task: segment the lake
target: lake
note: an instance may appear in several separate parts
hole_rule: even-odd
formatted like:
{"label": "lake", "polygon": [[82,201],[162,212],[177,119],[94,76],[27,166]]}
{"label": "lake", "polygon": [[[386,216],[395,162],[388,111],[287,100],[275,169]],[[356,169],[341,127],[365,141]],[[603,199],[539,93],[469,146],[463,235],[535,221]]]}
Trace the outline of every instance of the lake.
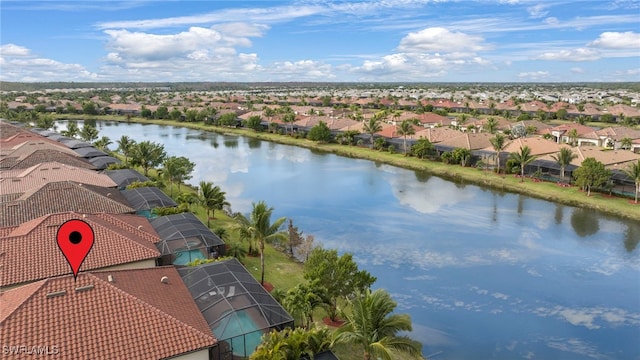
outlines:
{"label": "lake", "polygon": [[[185,156],[197,164],[190,183],[197,184],[202,180],[212,181],[225,191],[234,211],[250,212],[252,202],[263,200],[275,208],[275,216],[292,217],[295,225],[326,247],[353,253],[359,265],[378,278],[374,286],[387,289],[399,304],[397,311],[411,314],[414,328],[411,336],[424,344],[424,354],[434,359],[585,359],[640,359],[640,223],[516,194],[499,192],[472,185],[459,184],[423,173],[380,164],[251,139],[167,126],[98,122],[99,132],[115,141],[125,134],[138,141],[149,140],[163,143],[169,155]],[[64,129],[64,122],[60,122],[58,130]]]}

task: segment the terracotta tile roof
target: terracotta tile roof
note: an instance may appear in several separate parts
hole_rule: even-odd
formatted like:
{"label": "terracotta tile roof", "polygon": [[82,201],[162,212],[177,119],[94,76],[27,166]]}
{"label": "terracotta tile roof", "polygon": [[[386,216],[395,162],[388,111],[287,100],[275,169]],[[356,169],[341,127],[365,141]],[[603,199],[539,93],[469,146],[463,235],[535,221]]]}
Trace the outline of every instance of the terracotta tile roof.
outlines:
{"label": "terracotta tile roof", "polygon": [[548,111],[548,108],[546,104],[542,102],[538,101],[533,101],[521,104],[521,109],[522,111],[531,112],[537,112],[538,110],[542,110],[546,112]]}
{"label": "terracotta tile roof", "polygon": [[622,104],[617,104],[608,108],[607,111],[609,113],[616,116],[622,114],[626,117],[640,117],[640,109],[628,105]]}
{"label": "terracotta tile roof", "polygon": [[596,135],[604,137],[609,137],[616,140],[620,140],[624,138],[636,139],[640,139],[640,130],[633,129],[628,127],[619,126],[617,127],[609,127],[594,131]]}
{"label": "terracotta tile roof", "polygon": [[[531,155],[536,156],[547,154],[555,153],[559,152],[562,147],[570,147],[569,145],[563,144],[559,144],[553,141],[545,139],[541,137],[530,137],[528,138],[520,138],[507,142],[503,151],[511,153],[514,152],[519,152],[521,147],[528,146],[531,150]],[[492,146],[489,146],[483,150],[494,151]]]}
{"label": "terracotta tile roof", "polygon": [[[375,134],[388,138],[405,138],[401,135],[399,135],[398,131],[399,125],[392,125],[384,126],[383,124],[383,129]],[[424,128],[416,125],[412,125],[413,129],[414,127],[414,132],[417,132],[423,130]],[[407,140],[408,139],[412,138],[412,136],[407,136]]]}
{"label": "terracotta tile roof", "polygon": [[28,130],[11,124],[3,120],[0,120],[0,139],[6,139],[11,137],[17,134],[32,133]]}
{"label": "terracotta tile roof", "polygon": [[[173,357],[214,346],[217,341],[206,325],[202,316],[176,271],[171,266],[153,269],[114,272],[114,282],[105,281],[102,273],[81,273],[76,281],[70,276],[49,279],[10,290],[0,295],[0,300],[11,305],[3,308],[0,313],[0,334],[4,344],[33,344],[55,346],[58,352],[57,358],[66,359],[129,359],[138,358],[161,359]],[[166,284],[159,281],[164,275],[170,280]],[[138,282],[137,286],[144,284],[144,288],[138,288],[129,282]],[[33,356],[24,354],[15,358],[29,358]],[[165,304],[177,304],[170,310]]]}
{"label": "terracotta tile roof", "polygon": [[29,131],[22,131],[15,134],[11,136],[0,139],[0,148],[4,149],[7,148],[12,148],[25,142],[30,141],[42,142],[46,142],[60,145],[55,141],[47,138],[43,136],[33,132]]}
{"label": "terracotta tile roof", "polygon": [[422,114],[417,117],[422,124],[436,124],[444,126],[450,125],[452,121],[448,118],[434,113],[427,112]]}
{"label": "terracotta tile roof", "polygon": [[493,138],[495,135],[488,133],[466,133],[459,136],[439,142],[439,145],[448,146],[455,148],[463,148],[471,150],[477,150],[492,146],[489,139]]}
{"label": "terracotta tile roof", "polygon": [[[59,249],[55,240],[59,226],[71,219],[82,219],[91,225],[95,234],[94,246],[82,265],[81,270],[92,270],[156,259],[161,255],[154,244],[160,241],[159,237],[133,227],[116,218],[108,218],[101,214],[84,214],[69,212],[48,215],[26,222],[12,229],[10,233],[0,239],[0,265],[3,270],[0,276],[0,287],[10,286],[40,280],[47,277],[64,275],[70,273],[71,269]],[[141,264],[137,267],[148,266]]]}
{"label": "terracotta tile roof", "polygon": [[63,152],[44,150],[37,150],[21,159],[13,158],[0,161],[0,170],[17,169],[23,169],[45,162],[57,162],[68,165],[93,170],[97,168],[86,160],[75,155],[71,155]]}
{"label": "terracotta tile roof", "polygon": [[437,127],[433,128],[429,128],[418,131],[410,137],[413,139],[417,139],[424,138],[428,140],[433,143],[438,143],[450,139],[461,136],[462,134],[460,131],[452,129],[448,127]]}
{"label": "terracotta tile roof", "polygon": [[90,213],[106,212],[111,213],[131,213],[135,212],[118,190],[80,184],[68,181],[48,183],[24,193],[18,198],[10,202],[0,203],[0,227],[14,226],[47,214],[68,211],[80,211]]}
{"label": "terracotta tile roof", "polygon": [[74,151],[60,143],[47,140],[29,140],[11,147],[0,147],[0,156],[2,159],[12,157],[22,158],[32,153],[33,151],[40,150],[57,151],[67,153],[71,155],[77,155]]}
{"label": "terracotta tile roof", "polygon": [[591,157],[601,162],[609,169],[625,169],[630,163],[638,161],[640,159],[640,155],[628,150],[608,150],[593,146],[582,146],[575,148],[573,148],[578,157],[572,161],[572,165],[580,166],[586,158]]}
{"label": "terracotta tile roof", "polygon": [[18,169],[14,170],[0,171],[0,195],[16,193],[23,193],[31,189],[39,187],[49,182],[70,181],[103,187],[115,187],[116,183],[108,176],[104,174],[100,174],[94,171],[71,166],[55,162],[45,162],[26,169]]}
{"label": "terracotta tile roof", "polygon": [[586,134],[594,131],[595,129],[591,127],[579,124],[580,123],[570,123],[568,124],[563,124],[549,129],[549,132],[557,132],[561,134],[569,134],[567,133],[576,128],[578,135]]}

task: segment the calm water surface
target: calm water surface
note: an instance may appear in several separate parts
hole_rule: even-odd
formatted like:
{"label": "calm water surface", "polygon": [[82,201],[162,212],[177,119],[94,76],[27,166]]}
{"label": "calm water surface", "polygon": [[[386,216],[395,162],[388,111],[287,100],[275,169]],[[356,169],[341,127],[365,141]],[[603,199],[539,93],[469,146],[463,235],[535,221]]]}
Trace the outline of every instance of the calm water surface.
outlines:
{"label": "calm water surface", "polygon": [[164,126],[98,122],[99,133],[115,140],[126,134],[135,139],[162,142],[170,155],[186,156],[197,164],[191,184],[204,180],[212,181],[225,191],[234,211],[250,212],[252,201],[264,200],[276,210],[276,216],[292,217],[296,225],[327,247],[353,253],[360,266],[378,278],[375,286],[387,289],[399,303],[398,311],[410,313],[414,326],[412,336],[424,344],[424,353],[435,359],[585,359],[640,359],[640,226],[638,222],[611,217],[597,212],[560,205],[515,194],[501,193],[475,186],[458,184],[424,174],[367,161],[315,153],[310,150],[249,139]]}

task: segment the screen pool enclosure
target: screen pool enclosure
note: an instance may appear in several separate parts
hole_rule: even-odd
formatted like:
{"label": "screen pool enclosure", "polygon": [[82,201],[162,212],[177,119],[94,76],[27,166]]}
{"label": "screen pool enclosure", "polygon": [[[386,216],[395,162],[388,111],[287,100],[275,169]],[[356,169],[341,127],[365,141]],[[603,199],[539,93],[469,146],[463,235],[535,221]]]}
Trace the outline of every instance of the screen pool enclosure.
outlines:
{"label": "screen pool enclosure", "polygon": [[156,245],[162,255],[161,260],[161,265],[185,265],[195,260],[199,259],[216,258],[225,254],[225,243],[193,214],[189,212],[163,216],[161,216],[151,220],[150,222],[161,239]]}
{"label": "screen pool enclosure", "polygon": [[251,355],[259,344],[262,335],[272,330],[281,330],[287,327],[293,327],[294,320],[286,311],[245,268],[236,258],[192,267],[183,267],[178,270],[202,314],[211,329],[218,340],[218,346],[212,350],[212,359],[228,359],[245,358]]}

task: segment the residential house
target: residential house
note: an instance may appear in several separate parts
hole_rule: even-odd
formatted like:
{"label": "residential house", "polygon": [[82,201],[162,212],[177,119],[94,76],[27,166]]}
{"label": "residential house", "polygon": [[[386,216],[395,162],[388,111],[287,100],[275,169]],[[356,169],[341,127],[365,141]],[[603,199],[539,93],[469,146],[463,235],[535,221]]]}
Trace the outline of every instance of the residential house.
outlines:
{"label": "residential house", "polygon": [[35,346],[37,351],[62,359],[131,359],[138,358],[159,359],[206,360],[210,358],[211,349],[216,348],[217,341],[192,299],[180,277],[173,267],[158,267],[160,268],[134,270],[81,272],[76,279],[71,275],[45,279],[0,293],[0,336],[3,340],[5,354],[13,358],[31,358],[30,352]]}
{"label": "residential house", "polygon": [[21,194],[50,182],[71,181],[78,183],[93,185],[101,187],[115,187],[117,184],[106,175],[90,170],[71,166],[55,162],[45,162],[26,169],[20,169],[0,171],[0,195],[13,194],[17,193]]}
{"label": "residential house", "polygon": [[0,259],[3,270],[0,276],[0,288],[12,287],[51,277],[64,275],[71,272],[69,265],[55,240],[60,226],[67,221],[77,219],[84,221],[92,227],[94,234],[94,245],[82,264],[81,270],[149,268],[155,266],[160,254],[155,245],[160,239],[154,230],[140,226],[136,227],[128,222],[132,215],[126,216],[106,213],[88,214],[73,212],[65,212],[46,215],[3,230],[0,239],[0,250],[3,255]]}
{"label": "residential house", "polygon": [[55,213],[73,211],[87,213],[94,213],[103,212],[119,214],[134,213],[134,210],[120,192],[114,189],[76,183],[68,181],[49,182],[22,194],[10,194],[0,196],[0,227],[16,226],[20,224],[48,214]]}

